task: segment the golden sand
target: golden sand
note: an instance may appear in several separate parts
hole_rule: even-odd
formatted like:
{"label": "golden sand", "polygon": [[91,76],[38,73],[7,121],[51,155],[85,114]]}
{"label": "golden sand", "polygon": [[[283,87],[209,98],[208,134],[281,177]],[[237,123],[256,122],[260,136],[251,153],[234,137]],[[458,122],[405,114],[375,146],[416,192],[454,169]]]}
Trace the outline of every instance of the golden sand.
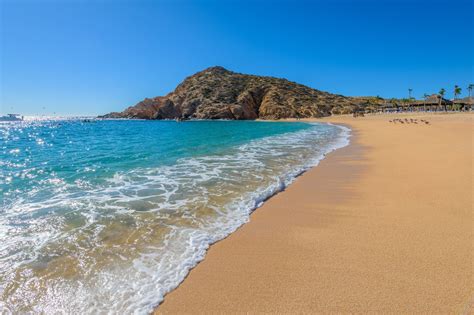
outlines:
{"label": "golden sand", "polygon": [[[472,114],[431,114],[395,115],[391,114],[357,118],[347,116],[333,117],[321,120],[349,125],[354,131],[351,145],[330,154],[319,165],[298,178],[287,190],[273,197],[252,214],[250,222],[224,240],[213,245],[205,258],[176,290],[166,296],[157,313],[346,313],[394,313],[465,314],[474,312],[473,217],[473,133]],[[394,123],[388,121],[397,118],[418,118],[417,123]],[[421,123],[421,119],[428,120],[429,124]]]}

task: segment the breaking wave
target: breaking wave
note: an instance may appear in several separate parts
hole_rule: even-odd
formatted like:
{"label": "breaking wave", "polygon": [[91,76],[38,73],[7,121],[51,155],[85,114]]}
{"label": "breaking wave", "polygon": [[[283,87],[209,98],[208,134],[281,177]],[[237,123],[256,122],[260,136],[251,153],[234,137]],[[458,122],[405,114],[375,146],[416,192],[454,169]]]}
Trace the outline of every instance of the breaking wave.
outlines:
{"label": "breaking wave", "polygon": [[[7,312],[82,313],[110,312],[115,313],[148,313],[163,300],[165,294],[176,288],[194,266],[205,257],[206,251],[211,244],[224,238],[248,221],[250,214],[268,198],[284,189],[300,174],[318,163],[328,153],[349,143],[350,131],[344,127],[313,123],[309,128],[260,138],[208,154],[178,158],[174,163],[151,167],[142,166],[114,172],[99,182],[85,177],[69,180],[53,172],[37,181],[32,189],[13,198],[2,200],[0,214],[0,308]],[[82,171],[93,175],[94,167]],[[0,177],[5,184],[8,173]]]}

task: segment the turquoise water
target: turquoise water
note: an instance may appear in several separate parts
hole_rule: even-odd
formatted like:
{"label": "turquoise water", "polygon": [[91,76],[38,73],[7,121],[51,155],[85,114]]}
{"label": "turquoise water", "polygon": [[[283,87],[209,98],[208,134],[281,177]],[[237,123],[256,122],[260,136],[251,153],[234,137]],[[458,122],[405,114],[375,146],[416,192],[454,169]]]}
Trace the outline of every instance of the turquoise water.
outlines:
{"label": "turquoise water", "polygon": [[62,311],[66,313],[127,312],[146,313],[160,302],[165,294],[177,286],[196,263],[203,259],[209,245],[226,236],[248,220],[249,214],[267,198],[285,187],[300,173],[320,160],[324,154],[347,143],[348,131],[342,128],[324,124],[257,122],[249,121],[195,121],[179,123],[170,121],[95,121],[88,123],[71,120],[53,120],[0,124],[0,308],[14,312],[45,312]]}

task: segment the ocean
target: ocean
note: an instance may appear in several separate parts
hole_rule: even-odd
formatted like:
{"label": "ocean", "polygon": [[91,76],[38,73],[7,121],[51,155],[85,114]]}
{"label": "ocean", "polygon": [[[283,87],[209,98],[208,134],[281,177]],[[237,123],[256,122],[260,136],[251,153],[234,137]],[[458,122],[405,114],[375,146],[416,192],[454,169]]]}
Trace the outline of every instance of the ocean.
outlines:
{"label": "ocean", "polygon": [[268,198],[281,191],[300,174],[318,163],[328,152],[349,144],[349,130],[343,127],[319,123],[240,121],[189,121],[91,120],[50,120],[0,123],[0,309],[6,313],[42,312],[47,313],[148,313],[162,301],[166,293],[176,288],[194,266],[203,259],[210,244],[224,238],[248,221],[250,214]]}

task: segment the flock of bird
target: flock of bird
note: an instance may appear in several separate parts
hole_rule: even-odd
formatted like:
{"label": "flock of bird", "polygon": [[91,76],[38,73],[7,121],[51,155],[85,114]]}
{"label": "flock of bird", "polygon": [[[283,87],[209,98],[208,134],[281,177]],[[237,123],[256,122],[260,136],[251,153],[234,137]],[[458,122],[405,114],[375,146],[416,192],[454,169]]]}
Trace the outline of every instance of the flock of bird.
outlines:
{"label": "flock of bird", "polygon": [[390,123],[398,124],[396,123],[405,124],[419,124],[417,123],[429,125],[430,124],[429,121],[423,119],[417,120],[419,119],[411,119],[413,118],[408,119],[408,118],[403,119],[395,118],[397,119],[389,120]]}

